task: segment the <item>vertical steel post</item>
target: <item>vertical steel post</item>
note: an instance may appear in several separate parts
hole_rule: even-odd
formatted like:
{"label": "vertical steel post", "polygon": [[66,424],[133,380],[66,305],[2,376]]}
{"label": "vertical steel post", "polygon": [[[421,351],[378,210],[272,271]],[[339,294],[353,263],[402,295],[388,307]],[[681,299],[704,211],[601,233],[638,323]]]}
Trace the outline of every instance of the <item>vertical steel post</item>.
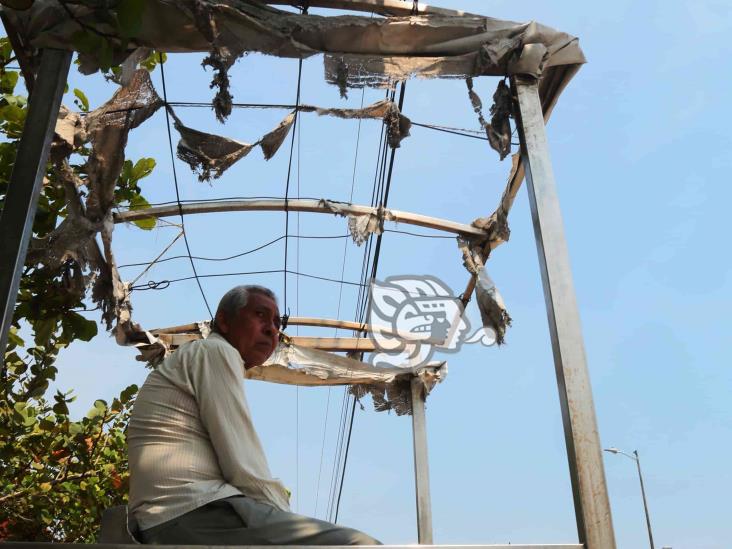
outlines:
{"label": "vertical steel post", "polygon": [[536,79],[516,76],[511,79],[518,101],[517,125],[520,137],[522,158],[525,169],[531,211],[547,310],[574,500],[579,539],[588,549],[612,549],[616,546],[594,407],[579,317],[562,220],[549,153],[542,109]]}
{"label": "vertical steel post", "polygon": [[23,132],[18,148],[14,166],[0,219],[0,302],[0,355],[4,354],[29,241],[50,148],[51,139],[54,131],[70,65],[72,53],[67,51],[47,49],[42,51],[41,64],[30,101]]}
{"label": "vertical steel post", "polygon": [[429,480],[428,451],[426,429],[425,398],[424,386],[420,378],[414,377],[411,382],[412,422],[413,430],[413,446],[414,456],[418,538],[419,544],[433,545],[431,502]]}

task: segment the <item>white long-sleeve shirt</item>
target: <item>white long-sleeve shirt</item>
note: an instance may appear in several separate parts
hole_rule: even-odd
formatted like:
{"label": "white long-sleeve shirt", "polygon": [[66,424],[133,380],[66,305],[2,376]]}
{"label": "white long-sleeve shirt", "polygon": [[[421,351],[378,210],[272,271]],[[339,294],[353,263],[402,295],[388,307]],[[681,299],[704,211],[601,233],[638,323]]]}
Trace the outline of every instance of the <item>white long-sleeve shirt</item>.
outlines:
{"label": "white long-sleeve shirt", "polygon": [[288,493],[280,481],[272,477],[258,436],[253,425],[243,386],[245,367],[238,351],[222,337],[214,333],[206,339],[192,342],[181,347],[148,376],[137,397],[128,429],[128,445],[130,476],[129,507],[143,530],[158,525],[215,500],[240,494],[283,510],[290,510]]}

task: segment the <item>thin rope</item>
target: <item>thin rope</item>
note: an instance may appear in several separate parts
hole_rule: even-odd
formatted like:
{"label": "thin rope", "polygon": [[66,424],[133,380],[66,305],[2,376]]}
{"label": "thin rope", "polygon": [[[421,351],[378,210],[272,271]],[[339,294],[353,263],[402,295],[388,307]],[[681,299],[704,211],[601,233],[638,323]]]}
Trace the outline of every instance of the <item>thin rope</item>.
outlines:
{"label": "thin rope", "polygon": [[129,285],[132,286],[153,267],[170,248],[177,242],[180,237],[185,233],[181,230],[162,252],[154,259],[149,263],[148,263],[146,267]]}

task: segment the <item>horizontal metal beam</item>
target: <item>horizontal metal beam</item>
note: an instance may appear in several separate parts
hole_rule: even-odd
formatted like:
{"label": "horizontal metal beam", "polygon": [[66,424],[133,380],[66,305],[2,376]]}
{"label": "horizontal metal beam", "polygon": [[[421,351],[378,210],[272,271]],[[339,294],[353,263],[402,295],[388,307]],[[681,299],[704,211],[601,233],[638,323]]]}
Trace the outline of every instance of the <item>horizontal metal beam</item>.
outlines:
{"label": "horizontal metal beam", "polygon": [[[114,213],[114,223],[121,223],[152,218],[160,218],[183,215],[245,211],[281,211],[304,212],[334,214],[332,210],[320,200],[310,199],[264,199],[260,200],[244,200],[213,202],[214,201],[158,206],[145,209],[120,212]],[[389,209],[387,213],[389,221],[424,227],[465,236],[486,238],[488,232],[470,225],[418,214]],[[361,205],[333,202],[344,215],[379,215],[378,208]]]}
{"label": "horizontal metal beam", "polygon": [[364,352],[373,352],[376,348],[374,341],[369,338],[346,337],[342,338],[313,337],[307,336],[289,336],[290,341],[295,345],[303,347],[335,352],[353,352],[357,351]]}
{"label": "horizontal metal beam", "polygon": [[[371,331],[370,324],[344,320],[310,317],[288,317],[288,325],[308,326],[315,327],[334,328],[364,332]],[[198,323],[187,324],[149,330],[152,333],[164,333],[169,334],[197,332],[199,329]]]}
{"label": "horizontal metal beam", "polygon": [[374,13],[396,16],[411,16],[415,10],[420,15],[468,16],[473,14],[460,10],[456,10],[430,6],[422,2],[413,3],[402,0],[309,0],[305,2],[301,0],[264,0],[269,5],[287,5],[298,7],[304,6],[337,9]]}
{"label": "horizontal metal beam", "polygon": [[[347,337],[341,338],[330,337],[288,336],[290,342],[295,345],[302,347],[330,351],[344,352],[355,351],[371,352],[375,350],[375,345],[372,339],[366,338]],[[201,339],[201,333],[178,333],[172,334],[151,332],[162,341],[168,345],[175,346],[179,346],[188,342]]]}

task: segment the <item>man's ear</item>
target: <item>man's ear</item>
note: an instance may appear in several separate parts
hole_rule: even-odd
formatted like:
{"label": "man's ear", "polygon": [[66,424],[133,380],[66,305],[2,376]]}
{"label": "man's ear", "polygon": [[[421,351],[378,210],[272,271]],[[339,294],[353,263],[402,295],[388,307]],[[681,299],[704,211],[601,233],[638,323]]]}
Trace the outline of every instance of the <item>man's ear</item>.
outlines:
{"label": "man's ear", "polygon": [[222,311],[218,311],[215,317],[215,321],[217,329],[223,334],[227,334],[229,330],[229,323],[227,322],[226,315]]}

